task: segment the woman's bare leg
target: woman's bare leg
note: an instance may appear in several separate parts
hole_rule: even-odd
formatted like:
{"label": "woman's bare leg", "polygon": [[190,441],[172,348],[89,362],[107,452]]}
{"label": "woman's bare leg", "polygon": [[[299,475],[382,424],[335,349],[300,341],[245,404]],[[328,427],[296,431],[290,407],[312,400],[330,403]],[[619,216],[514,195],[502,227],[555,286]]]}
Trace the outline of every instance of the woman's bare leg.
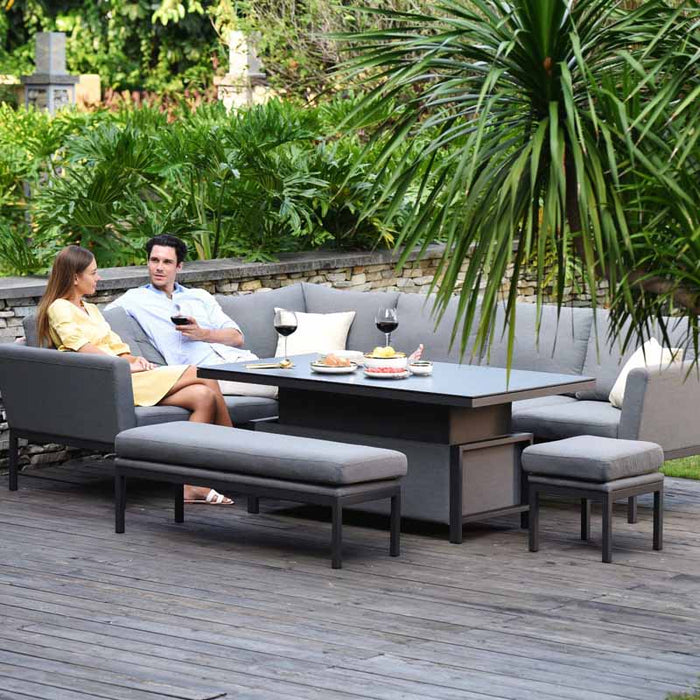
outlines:
{"label": "woman's bare leg", "polygon": [[[192,412],[189,421],[203,423],[216,423],[231,426],[231,421],[224,402],[223,406],[227,422],[220,423],[217,419],[222,420],[218,415],[220,411],[217,397],[210,387],[203,383],[207,380],[200,380],[195,377],[195,381],[186,383],[191,377],[185,378],[189,370],[180,379],[186,379],[183,387],[178,389],[176,384],[173,391],[160,401],[160,405],[170,405],[184,408]],[[184,490],[184,500],[205,500],[211,488],[185,485]],[[232,500],[225,497],[223,503],[232,504]],[[220,397],[222,404],[224,398]]]}
{"label": "woman's bare leg", "polygon": [[[196,367],[190,366],[173,386],[165,398],[171,397],[177,392],[182,389],[191,386],[203,386],[208,388],[213,395],[216,408],[214,418],[210,421],[196,421],[199,422],[209,422],[228,427],[233,427],[233,425],[226,404],[220,389],[218,382],[197,377]],[[168,405],[180,405],[178,404],[165,404]],[[159,403],[163,404],[164,400]]]}
{"label": "woman's bare leg", "polygon": [[158,403],[161,405],[183,407],[191,412],[189,420],[193,422],[206,423],[213,423],[217,413],[216,398],[208,387],[197,383],[187,385],[173,392],[172,391],[163,399]]}

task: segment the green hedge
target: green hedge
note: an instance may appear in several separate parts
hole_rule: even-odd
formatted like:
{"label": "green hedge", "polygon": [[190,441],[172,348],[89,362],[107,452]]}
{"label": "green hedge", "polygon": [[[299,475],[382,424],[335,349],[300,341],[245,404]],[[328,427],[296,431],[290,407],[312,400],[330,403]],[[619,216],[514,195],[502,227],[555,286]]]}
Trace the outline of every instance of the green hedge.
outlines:
{"label": "green hedge", "polygon": [[[386,224],[386,205],[363,219],[359,212],[376,200],[391,167],[378,176],[369,172],[383,143],[364,144],[357,134],[336,135],[337,127],[355,104],[353,98],[339,98],[315,108],[303,108],[278,100],[230,115],[219,105],[205,105],[193,112],[184,110],[173,120],[152,107],[116,112],[62,112],[53,119],[44,113],[0,107],[0,274],[23,274],[45,270],[59,248],[72,242],[92,248],[103,267],[144,262],[143,244],[149,237],[169,231],[188,240],[200,258],[239,256],[257,260],[271,259],[280,253],[322,247],[352,249],[391,245],[412,197],[410,189]],[[414,142],[405,148],[420,148]]]}

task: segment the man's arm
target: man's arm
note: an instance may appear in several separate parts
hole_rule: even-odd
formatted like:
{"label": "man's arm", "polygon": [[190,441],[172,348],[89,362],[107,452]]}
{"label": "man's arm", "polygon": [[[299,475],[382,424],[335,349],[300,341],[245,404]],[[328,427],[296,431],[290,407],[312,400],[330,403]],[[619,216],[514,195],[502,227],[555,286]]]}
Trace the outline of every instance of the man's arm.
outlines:
{"label": "man's arm", "polygon": [[202,328],[193,317],[188,317],[191,324],[177,326],[176,329],[189,339],[211,343],[218,343],[233,347],[239,347],[243,345],[243,335],[238,329],[231,327],[212,329]]}
{"label": "man's arm", "polygon": [[205,305],[207,314],[206,324],[210,328],[202,328],[194,317],[188,317],[191,324],[180,326],[176,328],[187,337],[193,340],[198,340],[210,343],[218,343],[233,347],[241,347],[244,342],[244,337],[237,324],[225,314],[213,295],[203,290],[199,290],[198,294]]}

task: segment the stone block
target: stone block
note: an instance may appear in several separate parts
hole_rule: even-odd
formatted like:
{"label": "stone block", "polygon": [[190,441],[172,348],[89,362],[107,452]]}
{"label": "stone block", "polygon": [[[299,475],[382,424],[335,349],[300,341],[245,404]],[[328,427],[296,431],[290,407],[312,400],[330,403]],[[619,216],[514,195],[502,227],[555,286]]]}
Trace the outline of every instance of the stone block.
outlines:
{"label": "stone block", "polygon": [[0,318],[7,318],[14,317],[15,315],[15,311],[11,309],[9,310],[0,310]]}
{"label": "stone block", "polygon": [[48,464],[61,462],[66,460],[68,456],[68,451],[64,449],[56,452],[49,452],[33,455],[30,459],[30,464],[34,466],[37,465]]}
{"label": "stone block", "polygon": [[386,269],[381,272],[382,279],[394,279],[396,275],[393,269],[394,268],[390,269]]}
{"label": "stone block", "polygon": [[217,293],[228,294],[238,291],[240,286],[238,282],[226,282],[217,284]]}
{"label": "stone block", "polygon": [[342,272],[334,272],[326,275],[327,280],[335,284],[347,281],[349,277],[348,273]]}
{"label": "stone block", "polygon": [[365,273],[365,266],[356,266],[352,268],[352,273],[353,275]]}
{"label": "stone block", "polygon": [[252,280],[241,283],[240,288],[241,291],[253,291],[261,288],[262,284],[260,280]]}
{"label": "stone block", "polygon": [[262,287],[254,291],[255,294],[260,293],[269,292],[273,291],[272,288],[266,287]]}
{"label": "stone block", "polygon": [[358,274],[354,274],[351,278],[350,282],[354,285],[362,285],[366,283],[367,281],[366,276],[363,272]]}

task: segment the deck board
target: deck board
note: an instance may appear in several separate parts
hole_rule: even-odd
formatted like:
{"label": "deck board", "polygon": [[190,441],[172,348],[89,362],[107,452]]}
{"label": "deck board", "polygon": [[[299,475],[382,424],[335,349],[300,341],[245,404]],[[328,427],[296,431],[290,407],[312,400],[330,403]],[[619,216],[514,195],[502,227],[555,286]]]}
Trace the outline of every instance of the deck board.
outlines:
{"label": "deck board", "polygon": [[529,554],[526,535],[511,517],[468,526],[462,546],[449,544],[441,527],[409,523],[402,536],[402,557],[388,558],[388,534],[381,519],[349,513],[343,570],[331,571],[328,559],[329,523],[323,510],[264,503],[260,514],[250,515],[240,503],[230,508],[189,506],[184,525],[174,524],[167,491],[158,484],[130,481],[126,534],[114,535],[110,461],[68,463],[21,475],[19,492],[7,492],[6,478],[0,479],[0,698],[88,698],[204,700],[208,698],[383,698],[516,699],[652,700],[693,687],[700,671],[700,482],[667,479],[664,551],[652,552],[650,498],[641,499],[639,524],[627,525],[623,504],[616,508],[613,565],[600,563],[600,524],[594,508],[593,543],[578,542],[578,513],[573,503],[546,501],[541,515],[541,552]]}

